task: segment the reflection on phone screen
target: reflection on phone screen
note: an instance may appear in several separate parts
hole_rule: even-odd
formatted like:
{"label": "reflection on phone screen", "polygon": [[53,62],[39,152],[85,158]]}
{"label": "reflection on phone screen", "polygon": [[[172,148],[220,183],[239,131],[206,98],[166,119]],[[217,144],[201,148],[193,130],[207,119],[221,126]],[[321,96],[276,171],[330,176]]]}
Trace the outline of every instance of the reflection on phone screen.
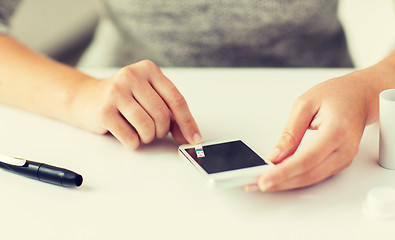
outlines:
{"label": "reflection on phone screen", "polygon": [[229,142],[216,144],[203,146],[205,157],[199,159],[196,154],[195,148],[190,148],[186,150],[191,157],[209,174],[233,170],[257,166],[268,165],[264,160],[245,144],[241,140]]}

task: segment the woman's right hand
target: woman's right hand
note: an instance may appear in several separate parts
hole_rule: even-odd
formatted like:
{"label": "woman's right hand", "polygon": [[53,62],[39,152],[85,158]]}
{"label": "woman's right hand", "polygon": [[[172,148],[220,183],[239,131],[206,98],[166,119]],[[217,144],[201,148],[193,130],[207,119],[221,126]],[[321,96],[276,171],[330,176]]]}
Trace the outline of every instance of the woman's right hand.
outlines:
{"label": "woman's right hand", "polygon": [[144,60],[122,68],[114,75],[110,78],[102,80],[92,79],[82,84],[73,105],[72,110],[74,117],[74,122],[82,128],[98,134],[104,134],[108,132],[112,133],[127,149],[136,149],[142,143],[149,143],[158,138],[163,138],[170,132],[179,143],[185,143],[196,144],[201,142],[201,134],[184,98],[174,85],[161,71],[154,63],[148,60]]}

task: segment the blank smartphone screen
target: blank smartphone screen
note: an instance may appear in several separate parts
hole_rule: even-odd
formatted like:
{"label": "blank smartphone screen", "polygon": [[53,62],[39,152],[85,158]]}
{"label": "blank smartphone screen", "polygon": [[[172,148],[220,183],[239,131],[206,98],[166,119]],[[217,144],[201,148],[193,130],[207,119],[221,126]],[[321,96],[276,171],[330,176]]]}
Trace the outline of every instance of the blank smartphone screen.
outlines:
{"label": "blank smartphone screen", "polygon": [[215,144],[211,145],[203,146],[205,157],[198,158],[196,154],[195,148],[186,149],[187,153],[209,174],[240,169],[257,166],[266,165],[268,164],[251,149],[245,144],[242,141],[238,140],[237,141]]}

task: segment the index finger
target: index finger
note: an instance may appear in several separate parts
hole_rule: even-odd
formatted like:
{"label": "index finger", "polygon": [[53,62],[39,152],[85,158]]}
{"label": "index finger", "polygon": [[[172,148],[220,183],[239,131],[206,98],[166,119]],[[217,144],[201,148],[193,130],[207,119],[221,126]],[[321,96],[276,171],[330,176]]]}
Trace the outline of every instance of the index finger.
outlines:
{"label": "index finger", "polygon": [[282,161],[286,158],[293,154],[297,149],[306,131],[309,127],[312,121],[317,113],[317,106],[310,101],[302,100],[300,96],[294,103],[289,117],[285,127],[281,135],[279,140],[276,145],[274,151],[266,157],[266,158],[274,163],[278,163]]}
{"label": "index finger", "polygon": [[159,68],[155,65],[151,67],[154,69],[151,72],[149,80],[152,86],[162,98],[165,102],[171,111],[173,115],[174,119],[178,125],[183,135],[187,141],[191,144],[197,144],[201,142],[201,134],[198,127],[196,122],[193,117],[190,111],[187,103],[185,99],[172,82],[161,72]]}

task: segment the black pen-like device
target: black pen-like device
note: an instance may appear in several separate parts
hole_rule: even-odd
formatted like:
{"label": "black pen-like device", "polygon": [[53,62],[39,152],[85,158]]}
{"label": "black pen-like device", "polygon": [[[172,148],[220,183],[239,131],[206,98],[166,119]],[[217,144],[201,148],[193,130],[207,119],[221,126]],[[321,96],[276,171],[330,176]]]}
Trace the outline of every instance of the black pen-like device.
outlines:
{"label": "black pen-like device", "polygon": [[0,155],[0,168],[10,171],[17,174],[21,175],[44,182],[58,185],[68,187],[77,187],[81,185],[83,181],[82,176],[72,171],[66,169],[28,160]]}

